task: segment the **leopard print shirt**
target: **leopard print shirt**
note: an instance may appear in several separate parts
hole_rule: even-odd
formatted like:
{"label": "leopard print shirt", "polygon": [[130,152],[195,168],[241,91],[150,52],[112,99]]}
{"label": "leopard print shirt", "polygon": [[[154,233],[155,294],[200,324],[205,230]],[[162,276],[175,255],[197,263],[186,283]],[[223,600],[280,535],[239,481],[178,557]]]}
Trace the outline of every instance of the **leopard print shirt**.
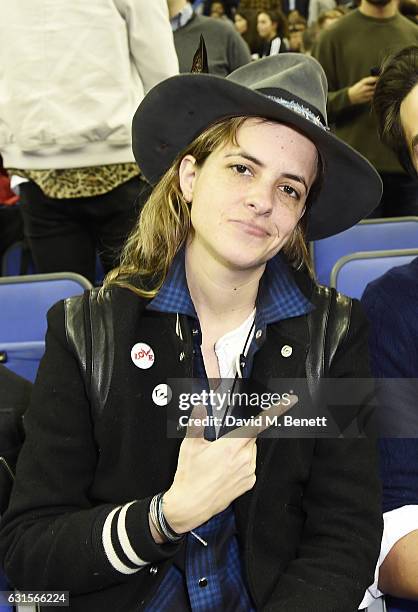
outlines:
{"label": "leopard print shirt", "polygon": [[100,166],[65,169],[37,170],[26,170],[11,168],[6,169],[10,175],[17,175],[35,182],[48,197],[60,199],[97,196],[108,192],[141,173],[138,167],[134,162],[130,163],[113,164]]}

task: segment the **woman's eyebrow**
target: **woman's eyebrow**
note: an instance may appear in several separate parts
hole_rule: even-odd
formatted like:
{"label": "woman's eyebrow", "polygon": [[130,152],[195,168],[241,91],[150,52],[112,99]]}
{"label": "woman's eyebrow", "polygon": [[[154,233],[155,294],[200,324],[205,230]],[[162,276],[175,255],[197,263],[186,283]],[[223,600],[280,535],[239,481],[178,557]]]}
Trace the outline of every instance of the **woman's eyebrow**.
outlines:
{"label": "woman's eyebrow", "polygon": [[234,157],[238,156],[247,159],[247,160],[252,162],[261,167],[265,167],[265,164],[258,159],[253,156],[252,155],[241,150],[237,150],[236,152],[230,153],[226,155],[225,154],[225,158]]}

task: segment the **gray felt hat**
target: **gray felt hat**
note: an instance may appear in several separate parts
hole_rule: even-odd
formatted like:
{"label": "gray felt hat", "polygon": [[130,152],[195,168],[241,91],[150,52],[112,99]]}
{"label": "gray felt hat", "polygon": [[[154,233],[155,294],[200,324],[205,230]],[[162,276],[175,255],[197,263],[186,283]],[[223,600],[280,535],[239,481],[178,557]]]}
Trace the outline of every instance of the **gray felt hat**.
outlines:
{"label": "gray felt hat", "polygon": [[307,212],[307,238],[311,240],[323,238],[340,232],[350,227],[369,214],[379,203],[382,192],[382,184],[378,173],[365,158],[329,131],[326,112],[327,83],[324,71],[316,60],[302,54],[284,53],[256,61],[239,68],[225,78],[207,74],[183,74],[169,78],[156,86],[145,96],[134,116],[132,130],[134,155],[137,162],[150,184],[156,184],[179,154],[201,133],[212,124],[226,117],[241,116],[259,116],[290,125],[306,135],[317,147],[324,163],[324,177],[320,193]]}

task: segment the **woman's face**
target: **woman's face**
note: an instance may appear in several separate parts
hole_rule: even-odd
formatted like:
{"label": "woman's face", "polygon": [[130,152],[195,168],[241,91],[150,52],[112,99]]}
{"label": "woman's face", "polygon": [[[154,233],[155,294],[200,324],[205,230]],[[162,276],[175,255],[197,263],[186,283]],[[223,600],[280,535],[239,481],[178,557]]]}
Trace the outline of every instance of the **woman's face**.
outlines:
{"label": "woman's face", "polygon": [[268,40],[275,37],[277,33],[277,24],[272,21],[268,14],[264,13],[260,13],[257,18],[257,30],[260,37]]}
{"label": "woman's face", "polygon": [[234,19],[235,27],[239,34],[243,34],[247,31],[248,27],[248,25],[247,20],[238,13],[236,13]]}
{"label": "woman's face", "polygon": [[185,199],[191,203],[191,220],[193,231],[190,244],[198,257],[210,257],[233,270],[253,270],[262,266],[279,252],[290,237],[304,211],[307,197],[317,173],[317,151],[315,146],[307,137],[286,125],[250,118],[239,128],[237,135],[237,145],[227,144],[211,153],[201,167],[196,166],[194,157],[190,155],[184,157],[180,166],[180,184]]}

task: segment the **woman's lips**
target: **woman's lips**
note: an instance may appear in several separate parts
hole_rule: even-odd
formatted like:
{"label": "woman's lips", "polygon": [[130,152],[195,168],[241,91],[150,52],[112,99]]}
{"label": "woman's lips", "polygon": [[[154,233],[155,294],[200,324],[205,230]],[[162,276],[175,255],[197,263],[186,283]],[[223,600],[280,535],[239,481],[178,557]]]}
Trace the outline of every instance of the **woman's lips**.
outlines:
{"label": "woman's lips", "polygon": [[238,225],[244,232],[250,235],[258,237],[265,237],[269,235],[269,232],[256,224],[239,220],[232,220],[233,223]]}

